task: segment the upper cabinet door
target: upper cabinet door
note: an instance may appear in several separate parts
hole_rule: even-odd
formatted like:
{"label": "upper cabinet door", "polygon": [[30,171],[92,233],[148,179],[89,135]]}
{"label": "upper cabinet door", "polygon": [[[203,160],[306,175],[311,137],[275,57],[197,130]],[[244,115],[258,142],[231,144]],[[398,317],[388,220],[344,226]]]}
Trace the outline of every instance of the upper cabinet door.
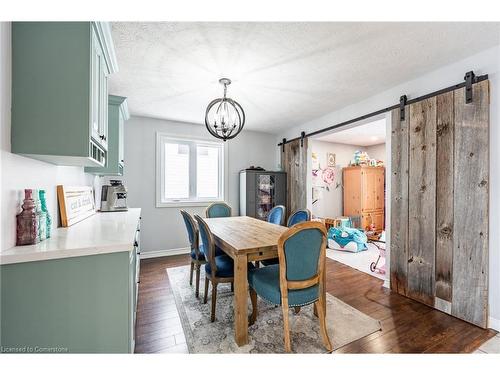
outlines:
{"label": "upper cabinet door", "polygon": [[99,43],[94,32],[92,32],[91,74],[91,107],[90,111],[91,127],[91,135],[95,142],[100,143],[100,115],[99,110],[101,105],[100,100],[101,95],[99,82],[100,80],[100,74],[102,61],[101,56]]}
{"label": "upper cabinet door", "polygon": [[59,165],[69,165],[91,167],[104,167],[108,158],[108,148],[111,141],[108,136],[108,75],[113,74],[118,68],[109,24],[102,22],[12,22],[12,97],[11,148],[12,152]]}
{"label": "upper cabinet door", "polygon": [[108,76],[106,64],[103,55],[101,55],[101,67],[99,83],[100,89],[100,104],[99,111],[100,115],[99,128],[99,132],[101,141],[101,145],[107,150],[108,140]]}
{"label": "upper cabinet door", "polygon": [[94,31],[92,33],[92,88],[91,93],[92,97],[91,120],[92,138],[105,150],[107,150],[108,122],[107,107],[108,109],[108,70],[104,54],[100,43]]}
{"label": "upper cabinet door", "polygon": [[123,169],[124,163],[124,119],[122,115],[120,115],[119,120],[119,144],[118,149],[119,149],[118,153],[119,159],[119,163]]}

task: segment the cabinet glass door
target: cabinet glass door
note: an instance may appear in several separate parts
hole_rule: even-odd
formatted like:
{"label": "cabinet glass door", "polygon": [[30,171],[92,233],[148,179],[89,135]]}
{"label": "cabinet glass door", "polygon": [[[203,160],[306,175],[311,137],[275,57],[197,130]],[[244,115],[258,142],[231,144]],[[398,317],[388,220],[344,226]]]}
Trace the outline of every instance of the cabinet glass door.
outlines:
{"label": "cabinet glass door", "polygon": [[100,84],[100,116],[99,130],[102,146],[107,150],[108,121],[108,79],[105,66],[104,56],[101,56],[101,61]]}
{"label": "cabinet glass door", "polygon": [[257,176],[257,187],[256,214],[257,218],[263,220],[267,220],[268,215],[270,210],[274,207],[275,202],[275,175],[263,174]]}
{"label": "cabinet glass door", "polygon": [[92,60],[91,71],[91,121],[92,137],[95,141],[99,142],[99,129],[100,115],[99,111],[100,101],[100,87],[99,83],[100,79],[100,65],[101,61],[99,57],[99,47],[95,35],[93,35],[92,42],[92,55],[91,62]]}

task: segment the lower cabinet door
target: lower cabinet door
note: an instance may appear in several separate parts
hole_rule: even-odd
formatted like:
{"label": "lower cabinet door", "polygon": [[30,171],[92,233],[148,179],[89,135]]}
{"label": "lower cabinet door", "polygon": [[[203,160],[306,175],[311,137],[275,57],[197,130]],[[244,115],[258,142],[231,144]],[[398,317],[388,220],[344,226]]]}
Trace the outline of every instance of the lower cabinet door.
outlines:
{"label": "lower cabinet door", "polygon": [[137,297],[136,290],[137,286],[136,279],[136,255],[135,251],[131,251],[129,269],[129,334],[130,352],[133,353],[135,348],[135,327],[136,295]]}

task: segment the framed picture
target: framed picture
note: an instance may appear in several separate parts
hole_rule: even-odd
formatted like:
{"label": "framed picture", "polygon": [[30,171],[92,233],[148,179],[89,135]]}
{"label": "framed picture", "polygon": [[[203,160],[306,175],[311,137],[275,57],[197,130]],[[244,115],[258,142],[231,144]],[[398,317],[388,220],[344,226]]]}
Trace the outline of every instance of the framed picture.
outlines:
{"label": "framed picture", "polygon": [[336,165],[336,154],[334,153],[327,153],[327,163],[328,167],[335,167]]}
{"label": "framed picture", "polygon": [[312,170],[318,170],[319,168],[319,161],[318,156],[316,152],[312,152]]}

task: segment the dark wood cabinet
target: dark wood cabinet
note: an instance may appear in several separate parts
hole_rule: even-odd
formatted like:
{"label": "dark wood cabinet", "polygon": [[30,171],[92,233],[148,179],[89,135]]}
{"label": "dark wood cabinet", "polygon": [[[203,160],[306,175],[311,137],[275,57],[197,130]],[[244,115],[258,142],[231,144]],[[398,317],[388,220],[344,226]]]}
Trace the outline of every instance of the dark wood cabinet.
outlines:
{"label": "dark wood cabinet", "polygon": [[267,220],[267,215],[272,208],[277,205],[286,205],[286,172],[278,171],[266,171],[244,170],[240,172],[240,215],[254,217],[263,220]]}

